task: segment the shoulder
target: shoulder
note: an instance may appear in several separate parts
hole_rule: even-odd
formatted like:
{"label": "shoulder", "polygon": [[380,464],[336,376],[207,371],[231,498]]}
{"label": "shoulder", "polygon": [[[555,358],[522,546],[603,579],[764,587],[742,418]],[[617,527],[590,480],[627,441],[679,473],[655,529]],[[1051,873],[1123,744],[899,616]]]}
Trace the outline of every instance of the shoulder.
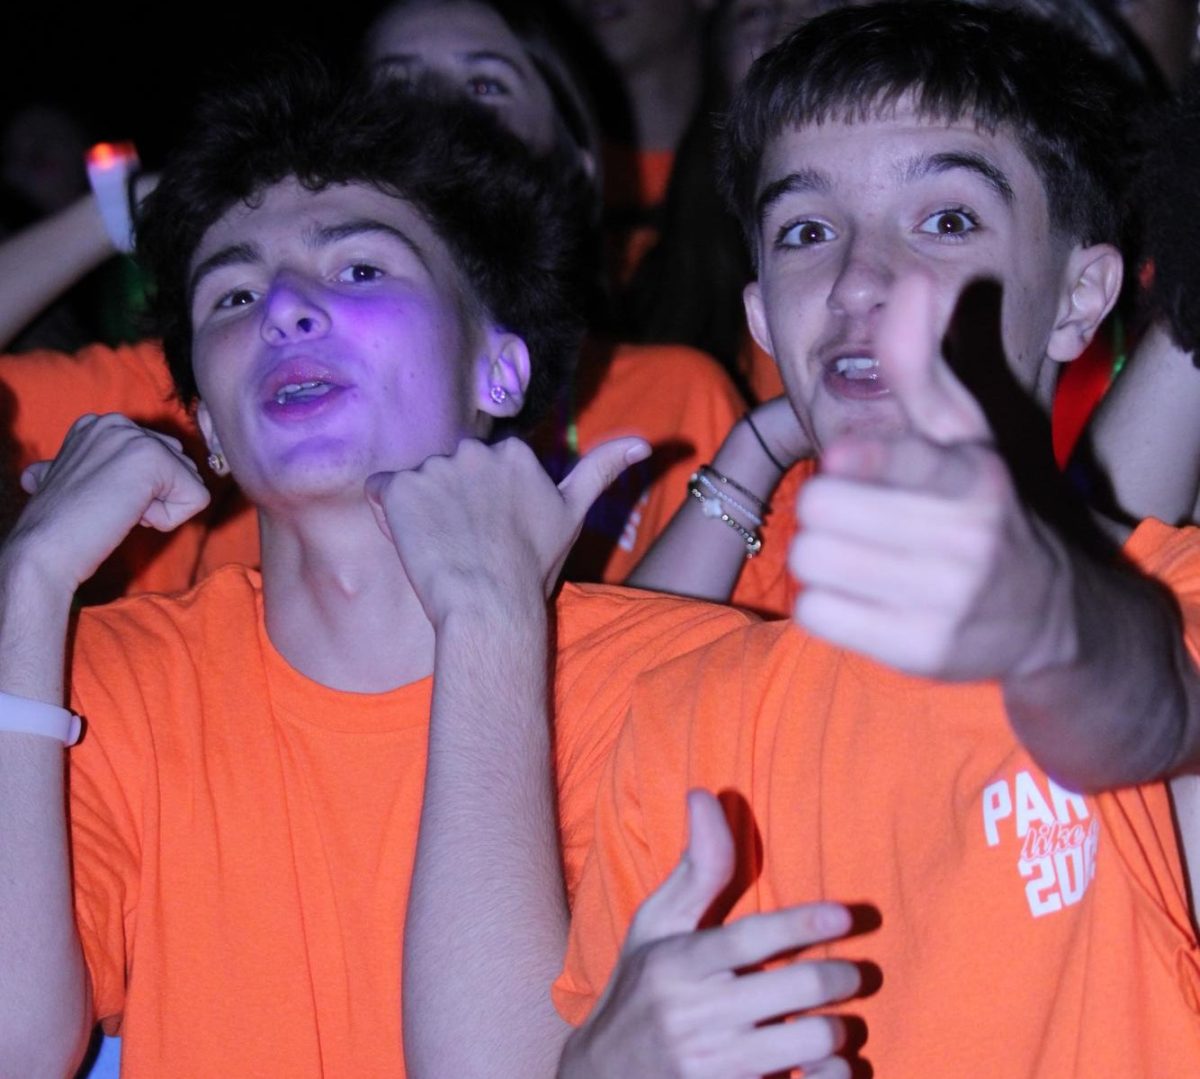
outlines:
{"label": "shoulder", "polygon": [[85,608],[79,613],[73,645],[73,662],[93,661],[174,647],[193,651],[207,641],[244,635],[248,631],[257,633],[261,591],[261,578],[257,570],[245,566],[229,564],[213,572],[192,588],[179,593],[141,593],[99,606]]}
{"label": "shoulder", "polygon": [[647,659],[675,654],[712,640],[724,633],[756,623],[759,619],[752,613],[726,605],[648,590],[608,584],[573,584],[565,584],[556,601],[557,645],[559,654],[578,652],[596,653],[609,649],[631,652],[648,652]]}
{"label": "shoulder", "polygon": [[1200,526],[1173,526],[1151,518],[1142,521],[1125,542],[1122,552],[1142,571],[1159,578],[1172,587],[1183,586],[1194,592],[1200,584]]}

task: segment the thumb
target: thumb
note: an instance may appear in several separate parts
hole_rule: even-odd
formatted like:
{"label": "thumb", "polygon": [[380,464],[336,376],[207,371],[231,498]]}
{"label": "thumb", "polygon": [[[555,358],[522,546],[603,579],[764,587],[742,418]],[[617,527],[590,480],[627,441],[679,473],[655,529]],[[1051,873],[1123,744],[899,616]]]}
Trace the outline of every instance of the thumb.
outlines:
{"label": "thumb", "polygon": [[677,865],[660,886],[643,901],[634,918],[625,943],[627,951],[666,937],[692,931],[732,878],[735,864],[734,844],[722,807],[714,795],[702,789],[694,789],[688,793],[688,843]]}
{"label": "thumb", "polygon": [[20,476],[20,485],[23,491],[28,494],[36,494],[41,487],[44,476],[51,466],[52,462],[48,460],[42,460],[31,464],[24,469]]}
{"label": "thumb", "polygon": [[396,473],[390,472],[377,472],[368,476],[364,483],[364,493],[378,527],[387,540],[394,543],[394,538],[391,532],[384,505],[384,495]]}
{"label": "thumb", "polygon": [[604,490],[629,466],[650,457],[651,447],[643,438],[628,436],[610,440],[594,447],[579,460],[571,471],[559,484],[560,493],[575,519],[581,522],[591,506]]}
{"label": "thumb", "polygon": [[966,441],[990,441],[993,435],[983,411],[973,396],[955,375],[943,356],[937,333],[935,303],[932,282],[923,274],[913,274],[897,281],[880,322],[876,350],[883,377],[914,432],[940,445]]}

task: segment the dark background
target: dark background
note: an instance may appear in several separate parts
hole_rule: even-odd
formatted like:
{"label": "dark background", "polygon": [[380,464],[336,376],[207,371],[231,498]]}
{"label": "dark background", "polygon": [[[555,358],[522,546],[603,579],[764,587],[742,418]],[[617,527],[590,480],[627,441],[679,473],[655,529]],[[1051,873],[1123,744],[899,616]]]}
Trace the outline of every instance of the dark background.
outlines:
{"label": "dark background", "polygon": [[193,4],[112,2],[65,4],[36,0],[8,0],[0,6],[0,106],[5,120],[17,106],[28,100],[50,101],[69,108],[85,123],[92,140],[135,140],[144,165],[155,168],[190,109],[198,88],[225,65],[245,63],[283,39],[299,40],[339,61],[345,60],[379,4],[352,0],[326,0],[319,4],[215,0]]}

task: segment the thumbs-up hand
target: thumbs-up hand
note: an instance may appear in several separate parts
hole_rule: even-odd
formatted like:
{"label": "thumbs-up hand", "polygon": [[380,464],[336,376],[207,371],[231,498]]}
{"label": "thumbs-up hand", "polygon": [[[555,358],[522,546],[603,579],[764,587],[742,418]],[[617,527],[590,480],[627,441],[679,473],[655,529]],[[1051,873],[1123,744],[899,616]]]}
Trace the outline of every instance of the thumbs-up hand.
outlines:
{"label": "thumbs-up hand", "polygon": [[910,673],[954,681],[1022,676],[1066,661],[1071,610],[1067,553],[1058,535],[1023,505],[1007,465],[996,450],[984,411],[942,358],[932,285],[920,274],[898,281],[882,318],[875,344],[881,372],[908,426],[899,435],[848,435],[827,446],[820,473],[802,489],[797,508],[801,529],[789,554],[790,569],[803,586],[793,614],[798,624],[817,635]]}
{"label": "thumbs-up hand", "polygon": [[[697,924],[730,880],[734,866],[733,843],[720,804],[712,794],[698,788],[688,794],[689,843],[674,871],[641,905],[630,928],[618,966],[588,1021],[569,1038],[558,1073],[561,1079],[616,1079],[645,1074],[696,1079],[736,1079],[804,1068],[804,1075],[850,1076],[849,1065],[837,1054],[845,1039],[844,1023],[834,1015],[804,1013],[855,994],[862,983],[858,966],[842,960],[796,960],[774,969],[739,973],[774,956],[846,935],[852,925],[849,910],[835,903],[812,903],[749,916],[716,928],[697,930]],[[786,1023],[766,1022],[788,1015],[797,1017]]]}
{"label": "thumbs-up hand", "polygon": [[466,438],[450,456],[433,456],[411,471],[376,473],[367,479],[364,492],[381,531],[393,543],[429,619],[436,626],[456,607],[485,608],[505,615],[517,603],[533,600],[540,604],[550,594],[590,506],[626,467],[650,455],[650,445],[638,437],[623,437],[600,444],[587,453],[560,484],[555,485],[527,444],[513,437],[491,445]]}

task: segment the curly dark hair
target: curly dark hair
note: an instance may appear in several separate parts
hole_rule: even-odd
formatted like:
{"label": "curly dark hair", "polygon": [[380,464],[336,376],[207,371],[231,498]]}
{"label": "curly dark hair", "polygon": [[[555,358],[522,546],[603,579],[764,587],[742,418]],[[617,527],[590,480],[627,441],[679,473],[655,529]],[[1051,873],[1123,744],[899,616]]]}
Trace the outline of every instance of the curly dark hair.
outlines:
{"label": "curly dark hair", "polygon": [[1128,113],[1146,91],[1062,26],[1025,11],[978,6],[953,0],[885,0],[880,3],[836,9],[807,22],[755,62],[723,118],[720,153],[722,186],[754,252],[759,171],[764,149],[782,130],[835,118],[857,121],[884,112],[904,95],[912,93],[918,113],[941,120],[971,119],[986,131],[1008,128],[1029,157],[1045,187],[1053,228],[1080,243],[1126,242],[1122,214]]}
{"label": "curly dark hair", "polygon": [[200,97],[191,133],[176,146],[138,218],[137,254],[151,281],[151,329],[161,340],[180,398],[192,405],[198,393],[192,370],[189,277],[192,258],[207,230],[234,205],[252,202],[270,185],[292,177],[314,192],[339,183],[365,183],[414,204],[448,248],[474,302],[499,327],[522,337],[530,351],[532,372],[524,406],[511,425],[522,430],[535,424],[572,371],[582,338],[590,270],[586,226],[590,193],[586,178],[538,160],[490,114],[431,77],[403,86],[337,70],[301,46],[290,46],[257,63],[255,73],[235,83],[223,81]]}

